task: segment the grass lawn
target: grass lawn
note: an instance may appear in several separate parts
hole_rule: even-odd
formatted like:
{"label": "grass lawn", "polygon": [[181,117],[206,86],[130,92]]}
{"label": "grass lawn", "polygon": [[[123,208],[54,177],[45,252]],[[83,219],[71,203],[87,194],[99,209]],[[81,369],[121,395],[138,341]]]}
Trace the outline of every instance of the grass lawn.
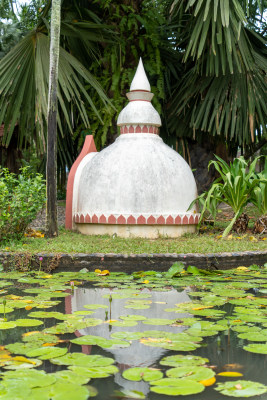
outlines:
{"label": "grass lawn", "polygon": [[231,218],[231,213],[228,209],[224,209],[220,212],[219,217],[214,226],[207,226],[203,225],[198,233],[194,234],[188,234],[176,239],[163,238],[155,239],[130,238],[126,239],[117,237],[113,238],[107,235],[99,236],[87,236],[60,228],[58,237],[53,239],[40,238],[36,237],[26,237],[17,242],[4,244],[0,244],[0,251],[35,253],[119,253],[129,254],[132,253],[136,254],[149,253],[209,253],[265,250],[267,249],[267,235],[253,235],[252,228],[257,214],[254,207],[248,207],[246,211],[250,217],[249,229],[245,235],[231,234],[226,239],[222,239],[221,235],[227,223]]}

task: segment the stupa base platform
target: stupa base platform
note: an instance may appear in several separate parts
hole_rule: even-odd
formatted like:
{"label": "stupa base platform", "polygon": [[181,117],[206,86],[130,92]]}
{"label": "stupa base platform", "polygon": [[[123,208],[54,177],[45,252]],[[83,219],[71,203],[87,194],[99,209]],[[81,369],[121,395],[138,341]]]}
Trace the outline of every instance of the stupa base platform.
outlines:
{"label": "stupa base platform", "polygon": [[194,233],[198,230],[195,224],[183,225],[134,225],[100,224],[85,224],[87,223],[77,224],[76,222],[75,227],[76,229],[83,234],[88,235],[103,235],[107,234],[111,236],[115,234],[120,237],[127,238],[141,237],[142,238],[156,239],[160,237],[176,238],[181,236],[186,233]]}

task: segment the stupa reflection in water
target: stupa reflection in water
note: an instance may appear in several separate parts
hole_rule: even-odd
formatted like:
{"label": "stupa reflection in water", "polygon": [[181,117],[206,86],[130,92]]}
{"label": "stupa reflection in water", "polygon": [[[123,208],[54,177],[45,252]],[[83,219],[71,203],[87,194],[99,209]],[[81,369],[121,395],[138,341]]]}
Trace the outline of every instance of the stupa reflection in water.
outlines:
{"label": "stupa reflection in water", "polygon": [[[104,321],[106,319],[119,320],[120,316],[133,315],[141,315],[147,318],[163,318],[176,319],[184,317],[190,317],[190,314],[178,314],[164,311],[165,308],[172,308],[176,304],[191,301],[186,291],[179,292],[172,290],[165,292],[152,292],[144,290],[140,293],[150,293],[152,297],[144,300],[152,300],[148,309],[137,310],[125,308],[125,299],[112,299],[111,304],[109,301],[109,295],[116,292],[106,288],[100,289],[82,288],[84,289],[75,290],[73,295],[66,298],[65,303],[66,313],[72,313],[76,311],[85,310],[84,305],[93,304],[100,304],[108,306],[108,308],[96,310],[90,317],[102,319]],[[143,381],[137,382],[128,381],[121,376],[122,371],[130,367],[147,367],[155,365],[169,350],[158,347],[153,347],[144,345],[137,340],[133,340],[129,348],[106,349],[113,356],[121,373],[117,373],[114,379],[117,384],[126,389],[137,390],[141,391],[145,394],[149,392],[149,384]],[[132,327],[119,327],[110,325],[106,323],[96,326],[83,329],[75,332],[76,336],[95,335],[108,339],[112,333],[122,331],[141,332],[151,330],[160,330],[175,333],[181,332],[186,328],[175,326],[156,326],[146,325],[139,321],[138,324]],[[82,351],[87,354],[91,354],[92,346],[82,346]],[[106,298],[102,297],[107,294]]]}

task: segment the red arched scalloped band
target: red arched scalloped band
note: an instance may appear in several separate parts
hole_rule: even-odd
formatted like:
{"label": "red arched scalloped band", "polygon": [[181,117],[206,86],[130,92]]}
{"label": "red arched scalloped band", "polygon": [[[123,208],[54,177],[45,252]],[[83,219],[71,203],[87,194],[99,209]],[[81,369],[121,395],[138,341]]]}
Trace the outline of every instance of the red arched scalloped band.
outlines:
{"label": "red arched scalloped band", "polygon": [[112,214],[107,216],[103,214],[99,216],[86,214],[86,215],[81,214],[77,214],[73,216],[73,221],[76,223],[104,224],[117,224],[140,225],[193,225],[198,224],[199,220],[199,214],[187,214],[174,216],[168,215],[170,216],[165,217],[161,215],[157,217],[150,215],[149,217],[145,217],[142,215],[135,217],[132,215],[128,215],[127,217],[122,215],[116,216]]}
{"label": "red arched scalloped band", "polygon": [[159,134],[159,128],[155,126],[151,126],[145,125],[142,126],[138,125],[126,125],[120,127],[120,133],[123,134],[140,133],[144,133]]}

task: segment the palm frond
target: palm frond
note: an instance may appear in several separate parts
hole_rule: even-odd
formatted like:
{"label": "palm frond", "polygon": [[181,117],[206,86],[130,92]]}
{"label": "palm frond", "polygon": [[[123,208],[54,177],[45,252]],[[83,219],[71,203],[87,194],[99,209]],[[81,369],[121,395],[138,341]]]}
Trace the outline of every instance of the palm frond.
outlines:
{"label": "palm frond", "polygon": [[[8,147],[15,124],[19,125],[20,140],[22,145],[27,141],[31,142],[36,136],[37,140],[37,147],[40,151],[44,151],[46,138],[45,130],[47,114],[48,77],[49,67],[49,37],[40,32],[33,32],[27,36],[9,53],[0,61],[0,124],[5,123],[5,130],[3,142]],[[84,88],[84,82],[92,87],[99,97],[104,106],[109,102],[101,87],[96,80],[77,59],[61,47],[59,65],[59,88],[58,92],[59,110],[58,126],[64,136],[61,119],[63,114],[69,130],[72,133],[73,125],[72,120],[71,105],[78,109],[82,120],[85,126],[89,127],[89,121],[86,104],[90,106],[93,112],[99,117],[99,113],[90,97]],[[37,136],[33,135],[36,129]]]}

